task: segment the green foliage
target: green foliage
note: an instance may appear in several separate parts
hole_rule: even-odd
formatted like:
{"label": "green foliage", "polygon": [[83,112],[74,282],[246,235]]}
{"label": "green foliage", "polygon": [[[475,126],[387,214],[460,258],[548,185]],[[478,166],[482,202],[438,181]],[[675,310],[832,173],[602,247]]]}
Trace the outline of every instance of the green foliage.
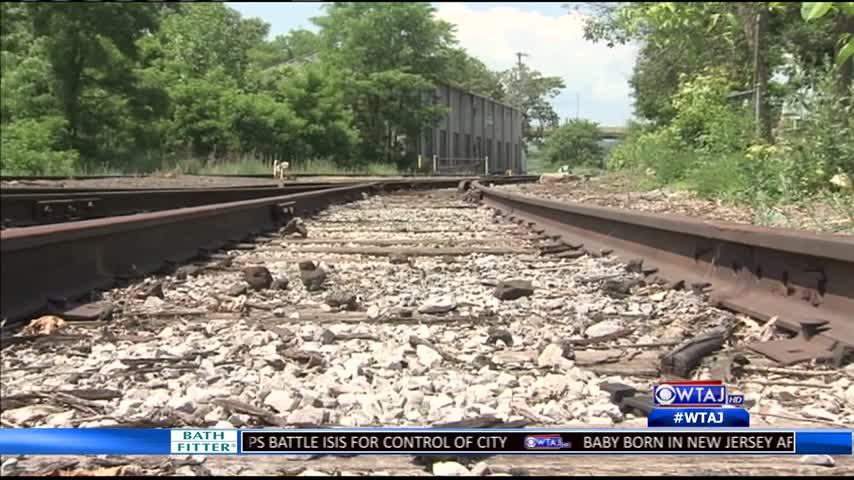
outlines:
{"label": "green foliage", "polygon": [[543,159],[551,165],[569,165],[573,167],[588,166],[600,166],[604,157],[604,150],[600,143],[601,133],[596,123],[586,120],[568,120],[565,124],[551,132],[546,138],[543,147]]}
{"label": "green foliage", "polygon": [[[808,22],[821,18],[833,11],[839,15],[850,17],[854,16],[854,2],[803,2],[801,12],[803,18]],[[838,41],[838,51],[836,59],[837,66],[841,66],[847,62],[854,54],[854,35],[850,30],[842,34]]]}
{"label": "green foliage", "polygon": [[[446,109],[424,101],[440,80],[502,99],[506,89],[504,78],[457,46],[452,25],[437,19],[431,3],[336,3],[325,6],[325,14],[313,20],[320,28],[318,34],[301,28],[267,41],[269,25],[257,19],[246,19],[226,4],[88,4],[0,3],[0,127],[3,131],[3,172],[116,171],[147,171],[176,167],[188,172],[215,171],[219,168],[258,170],[275,159],[288,160],[296,170],[314,161],[339,169],[369,172],[408,170],[414,166],[416,140],[423,128],[433,124]],[[543,99],[528,99],[536,116],[551,108]],[[532,85],[546,93],[550,88],[534,75]],[[246,167],[228,166],[246,160]]]}
{"label": "green foliage", "polygon": [[[801,4],[778,2],[745,3],[709,2],[624,2],[597,7],[597,14],[588,21],[584,32],[589,39],[615,44],[636,40],[642,47],[630,82],[637,112],[643,123],[632,125],[627,140],[608,154],[609,169],[633,171],[645,183],[680,185],[694,190],[705,196],[752,203],[771,213],[775,202],[813,195],[828,189],[833,174],[854,172],[854,138],[850,68],[842,68],[850,35],[845,34],[842,16],[848,15],[853,2],[824,2]],[[754,87],[767,79],[768,90],[760,90],[759,106],[771,106],[758,114],[764,128],[784,109],[803,114],[794,128],[781,121],[773,141],[765,132],[766,128],[757,129],[767,141],[755,143],[753,122],[756,104]],[[837,70],[825,76],[823,65],[836,56]],[[783,81],[770,81],[774,72]]]}
{"label": "green foliage", "polygon": [[732,83],[726,79],[722,71],[709,71],[689,79],[683,77],[683,81],[674,96],[672,102],[675,114],[667,129],[682,143],[695,150],[711,153],[719,153],[743,150],[750,144],[752,125],[749,111],[744,111],[728,103],[725,96],[732,90]]}
{"label": "green foliage", "polygon": [[511,69],[501,73],[501,77],[506,93],[505,99],[510,104],[515,106],[523,112],[523,127],[522,136],[525,142],[526,152],[529,143],[539,146],[543,141],[546,129],[550,127],[558,127],[559,117],[550,102],[566,86],[560,77],[547,77],[523,64],[517,64]]}
{"label": "green foliage", "polygon": [[804,96],[801,100],[809,114],[797,128],[790,131],[780,139],[776,155],[771,155],[782,175],[791,180],[793,190],[800,192],[814,192],[828,186],[829,178],[838,173],[845,173],[854,178],[854,104],[850,100],[854,95],[854,88],[849,89],[849,97],[839,97],[833,93],[833,78],[827,75],[813,94]]}
{"label": "green foliage", "polygon": [[60,175],[71,173],[77,160],[77,153],[72,150],[64,150],[61,146],[64,142],[64,120],[60,117],[55,116],[38,119],[26,119],[4,124],[0,133],[0,168],[4,174]]}
{"label": "green foliage", "polygon": [[668,130],[661,129],[656,131],[640,133],[636,136],[631,136],[622,144],[616,147],[611,151],[607,163],[609,169],[614,170],[628,169],[637,171],[642,175],[654,179],[661,184],[666,184],[683,180],[689,169],[697,163],[697,154],[689,149],[683,144]]}
{"label": "green foliage", "polygon": [[226,76],[239,81],[243,80],[250,63],[250,52],[253,47],[261,43],[267,34],[269,26],[256,19],[242,19],[239,13],[223,4],[193,4],[183,5],[180,11],[165,15],[158,35],[152,39],[152,44],[148,48],[157,52],[158,60],[162,67],[176,70],[181,76],[202,77],[215,68],[221,68]]}

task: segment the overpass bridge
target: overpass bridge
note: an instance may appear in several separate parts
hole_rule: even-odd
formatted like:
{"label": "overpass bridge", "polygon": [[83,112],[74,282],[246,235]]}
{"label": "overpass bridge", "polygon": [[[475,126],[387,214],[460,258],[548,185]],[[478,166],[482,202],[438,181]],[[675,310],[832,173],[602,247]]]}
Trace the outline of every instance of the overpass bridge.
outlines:
{"label": "overpass bridge", "polygon": [[[621,140],[625,138],[627,134],[627,127],[605,126],[600,126],[599,129],[602,134],[602,139],[613,140]],[[547,137],[551,132],[552,128],[547,128],[543,131]]]}

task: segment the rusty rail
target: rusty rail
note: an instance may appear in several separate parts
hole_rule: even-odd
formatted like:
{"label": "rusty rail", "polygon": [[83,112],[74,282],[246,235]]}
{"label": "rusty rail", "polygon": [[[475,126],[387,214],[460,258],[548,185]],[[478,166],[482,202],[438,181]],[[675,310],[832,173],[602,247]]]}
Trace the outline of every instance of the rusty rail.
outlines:
{"label": "rusty rail", "polygon": [[839,235],[821,234],[700,220],[686,217],[653,215],[621,209],[554,201],[499,191],[474,182],[472,186],[485,204],[516,217],[518,221],[538,226],[548,233],[561,236],[564,243],[595,252],[608,249],[625,261],[643,259],[643,273],[676,284],[681,281],[687,286],[712,289],[709,299],[713,304],[765,320],[775,317],[778,327],[800,334],[793,339],[750,345],[753,349],[785,364],[814,359],[838,363],[854,349],[854,237]]}
{"label": "rusty rail", "polygon": [[[0,230],[0,277],[2,292],[0,303],[0,317],[15,325],[37,313],[50,310],[49,305],[68,305],[94,290],[112,287],[117,279],[138,277],[158,271],[171,264],[180,263],[259,233],[276,228],[292,216],[307,216],[333,204],[361,198],[363,193],[412,188],[455,188],[460,180],[431,178],[386,180],[369,183],[350,184],[340,187],[247,200],[98,219]],[[501,177],[488,180],[497,183],[511,183],[531,180],[536,177]]]}
{"label": "rusty rail", "polygon": [[343,183],[336,184],[323,183],[305,185],[297,184],[266,186],[183,189],[97,190],[78,192],[55,191],[18,193],[13,189],[3,189],[0,194],[0,208],[4,227],[14,226],[18,227],[156,211],[178,208],[237,201],[296,193],[347,185]]}

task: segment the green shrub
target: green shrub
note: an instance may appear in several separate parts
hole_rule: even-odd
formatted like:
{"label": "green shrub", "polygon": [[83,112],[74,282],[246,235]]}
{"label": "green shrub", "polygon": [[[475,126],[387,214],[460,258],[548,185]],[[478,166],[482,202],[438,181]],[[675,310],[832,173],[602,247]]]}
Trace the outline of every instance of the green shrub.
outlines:
{"label": "green shrub", "polygon": [[712,198],[716,197],[737,200],[746,200],[751,194],[752,186],[750,160],[740,153],[732,153],[721,155],[705,157],[691,168],[686,174],[686,182],[688,186],[702,196]]}
{"label": "green shrub", "polygon": [[65,121],[59,117],[44,117],[37,119],[27,119],[19,120],[3,125],[0,134],[0,170],[7,175],[21,174],[42,175],[65,175],[73,173],[75,166],[78,161],[78,153],[74,150],[65,150],[61,149],[65,133]]}
{"label": "green shrub", "polygon": [[545,162],[553,166],[567,165],[574,166],[600,166],[604,158],[604,147],[600,144],[601,138],[601,133],[596,123],[586,120],[568,120],[565,124],[553,131],[544,141],[542,152],[542,157]]}
{"label": "green shrub", "polygon": [[691,149],[711,153],[728,153],[742,151],[750,144],[754,129],[750,113],[729,103],[726,96],[735,89],[735,85],[727,79],[725,72],[710,69],[691,79],[683,78],[673,100],[676,115],[668,128],[669,132]]}
{"label": "green shrub", "polygon": [[782,132],[778,136],[779,152],[770,157],[777,163],[782,175],[791,183],[793,189],[799,192],[814,192],[828,188],[828,183],[831,177],[838,173],[846,173],[854,178],[854,96],[854,89],[850,90],[847,98],[833,94],[832,77],[828,76],[819,85],[815,94],[806,96],[799,99],[808,113],[797,128]]}
{"label": "green shrub", "polygon": [[660,183],[669,183],[682,180],[687,172],[696,162],[697,154],[683,145],[666,129],[662,129],[652,132],[644,133],[623,143],[612,150],[607,166],[612,170],[629,169],[651,173]]}

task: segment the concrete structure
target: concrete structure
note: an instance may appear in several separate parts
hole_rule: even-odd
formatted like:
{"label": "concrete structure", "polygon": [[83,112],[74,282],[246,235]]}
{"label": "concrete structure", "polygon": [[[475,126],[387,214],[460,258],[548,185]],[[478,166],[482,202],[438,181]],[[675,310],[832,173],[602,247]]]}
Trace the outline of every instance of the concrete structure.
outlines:
{"label": "concrete structure", "polygon": [[503,173],[510,169],[514,174],[526,171],[522,145],[522,113],[513,107],[451,85],[440,83],[432,94],[425,93],[425,101],[446,106],[449,112],[433,127],[425,129],[418,140],[417,151],[423,162],[435,162],[436,171],[449,173],[470,171],[480,173]]}

